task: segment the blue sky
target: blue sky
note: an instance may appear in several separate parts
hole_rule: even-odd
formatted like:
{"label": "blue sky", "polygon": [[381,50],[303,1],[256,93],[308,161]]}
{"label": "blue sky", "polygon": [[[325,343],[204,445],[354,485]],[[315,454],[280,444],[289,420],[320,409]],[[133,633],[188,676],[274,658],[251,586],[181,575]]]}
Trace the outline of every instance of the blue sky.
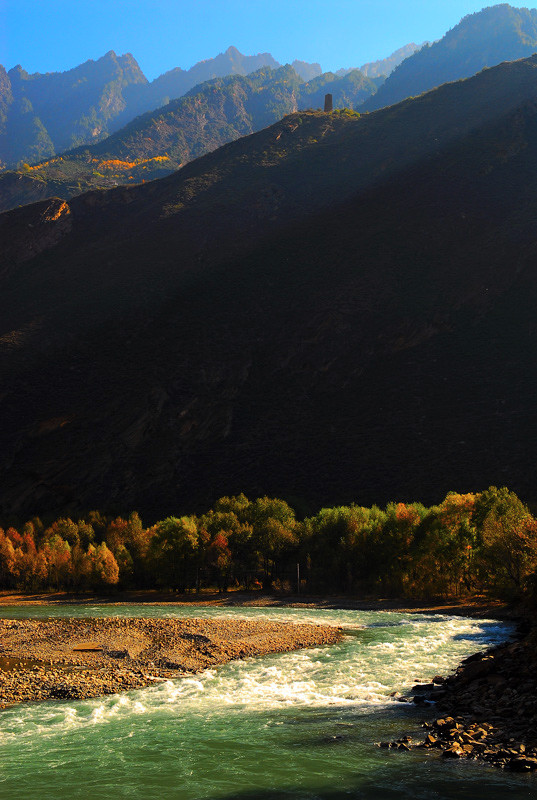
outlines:
{"label": "blue sky", "polygon": [[467,0],[0,0],[0,62],[8,69],[19,63],[30,72],[42,72],[68,69],[90,58],[96,59],[111,49],[120,54],[131,51],[149,79],[176,66],[187,68],[199,60],[212,57],[232,44],[245,54],[269,52],[282,64],[297,59],[320,62],[324,71],[355,66],[384,57],[406,43],[438,39],[465,15],[480,10],[493,2]]}

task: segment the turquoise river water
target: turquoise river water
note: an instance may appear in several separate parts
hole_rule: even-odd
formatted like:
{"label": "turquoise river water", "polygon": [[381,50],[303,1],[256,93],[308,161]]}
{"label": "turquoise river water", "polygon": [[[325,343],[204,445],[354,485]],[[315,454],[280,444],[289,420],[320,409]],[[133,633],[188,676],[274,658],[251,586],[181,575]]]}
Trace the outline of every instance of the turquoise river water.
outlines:
{"label": "turquoise river water", "polygon": [[21,705],[0,712],[0,800],[119,800],[135,798],[142,800],[339,800],[357,798],[389,800],[395,798],[517,800],[537,797],[537,777],[512,775],[474,761],[447,761],[430,752],[414,751],[407,753],[380,749],[373,743],[407,734],[421,735],[420,721],[428,712],[390,699],[390,692],[408,689],[416,680],[451,671],[463,657],[510,636],[511,626],[497,621],[397,613],[338,610],[131,606],[5,608],[0,611],[2,618],[64,616],[253,617],[329,623],[344,627],[346,636],[338,645],[241,661],[143,690],[86,701],[59,701]]}

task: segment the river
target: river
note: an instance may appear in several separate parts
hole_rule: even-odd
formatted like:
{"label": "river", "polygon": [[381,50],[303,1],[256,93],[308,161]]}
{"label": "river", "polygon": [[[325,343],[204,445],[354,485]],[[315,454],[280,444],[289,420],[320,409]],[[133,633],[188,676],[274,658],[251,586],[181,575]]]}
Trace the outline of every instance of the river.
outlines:
{"label": "river", "polygon": [[59,701],[22,705],[0,712],[0,799],[5,800],[128,800],[284,800],[318,800],[420,798],[433,800],[476,798],[517,800],[537,797],[537,777],[513,775],[473,761],[451,761],[426,751],[399,752],[380,749],[373,743],[409,734],[421,737],[420,721],[427,713],[415,706],[394,701],[389,693],[410,688],[415,681],[453,670],[463,657],[507,638],[512,630],[508,623],[449,616],[339,610],[190,607],[115,605],[107,606],[45,606],[0,608],[3,618],[66,616],[258,617],[329,623],[342,626],[346,632],[341,644],[231,663],[193,676],[122,695],[83,701]]}

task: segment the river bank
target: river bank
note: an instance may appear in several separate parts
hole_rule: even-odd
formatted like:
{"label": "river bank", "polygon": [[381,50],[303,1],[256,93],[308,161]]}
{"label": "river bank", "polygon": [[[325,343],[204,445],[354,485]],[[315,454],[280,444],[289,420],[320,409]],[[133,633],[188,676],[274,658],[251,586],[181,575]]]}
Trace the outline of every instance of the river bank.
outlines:
{"label": "river bank", "polygon": [[181,606],[202,606],[231,607],[339,609],[366,611],[398,611],[404,613],[429,613],[480,617],[511,618],[518,615],[504,602],[481,596],[452,600],[427,602],[388,598],[356,598],[343,595],[337,596],[286,595],[264,594],[258,591],[249,592],[231,591],[225,593],[211,592],[184,594],[154,590],[133,590],[104,595],[58,592],[30,594],[10,591],[0,591],[0,606],[67,605],[93,605],[138,604]]}
{"label": "river bank", "polygon": [[389,699],[393,690],[409,690],[420,678],[424,682],[437,672],[447,676],[466,657],[506,640],[513,625],[484,618],[391,612],[282,608],[175,608],[155,605],[103,607],[41,606],[3,609],[0,617],[41,620],[92,617],[176,619],[245,619],[328,624],[344,629],[341,641],[332,646],[308,648],[266,657],[238,659],[220,667],[162,682],[151,688],[81,700],[23,703],[1,712],[1,800],[38,796],[41,800],[104,798],[112,791],[126,797],[162,798],[171,785],[182,800],[254,798],[258,799],[337,800],[350,797],[436,797],[444,799],[484,797],[490,800],[528,800],[532,782],[526,775],[478,767],[477,763],[436,758],[433,751],[419,750],[406,754],[374,747],[376,741],[393,739],[408,731],[418,741],[425,710],[412,704],[400,704]]}
{"label": "river bank", "polygon": [[299,624],[264,620],[151,619],[141,618],[87,618],[89,619],[0,620],[0,677],[0,709],[16,703],[53,698],[83,699],[147,686],[157,681],[199,671],[238,659],[334,643],[341,638],[341,631],[335,626],[303,623]]}

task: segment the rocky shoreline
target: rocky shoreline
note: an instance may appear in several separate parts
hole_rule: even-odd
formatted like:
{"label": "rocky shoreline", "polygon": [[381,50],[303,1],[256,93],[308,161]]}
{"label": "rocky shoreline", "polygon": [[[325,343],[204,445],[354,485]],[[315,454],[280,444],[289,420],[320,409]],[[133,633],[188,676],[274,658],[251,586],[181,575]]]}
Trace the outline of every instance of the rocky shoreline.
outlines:
{"label": "rocky shoreline", "polygon": [[329,625],[301,624],[263,620],[109,618],[71,619],[0,620],[0,708],[23,702],[51,699],[84,699],[144,687],[159,681],[177,677],[226,663],[231,660],[335,643],[342,637],[340,629]]}
{"label": "rocky shoreline", "polygon": [[424,707],[434,701],[437,717],[431,721],[422,723],[428,732],[424,740],[415,744],[408,735],[392,742],[381,742],[379,746],[408,750],[415,748],[437,751],[447,758],[462,758],[483,760],[499,768],[522,772],[537,771],[537,628],[532,628],[519,640],[498,646],[466,658],[453,675],[447,677],[435,676],[430,684],[418,684],[412,688],[413,702]]}

